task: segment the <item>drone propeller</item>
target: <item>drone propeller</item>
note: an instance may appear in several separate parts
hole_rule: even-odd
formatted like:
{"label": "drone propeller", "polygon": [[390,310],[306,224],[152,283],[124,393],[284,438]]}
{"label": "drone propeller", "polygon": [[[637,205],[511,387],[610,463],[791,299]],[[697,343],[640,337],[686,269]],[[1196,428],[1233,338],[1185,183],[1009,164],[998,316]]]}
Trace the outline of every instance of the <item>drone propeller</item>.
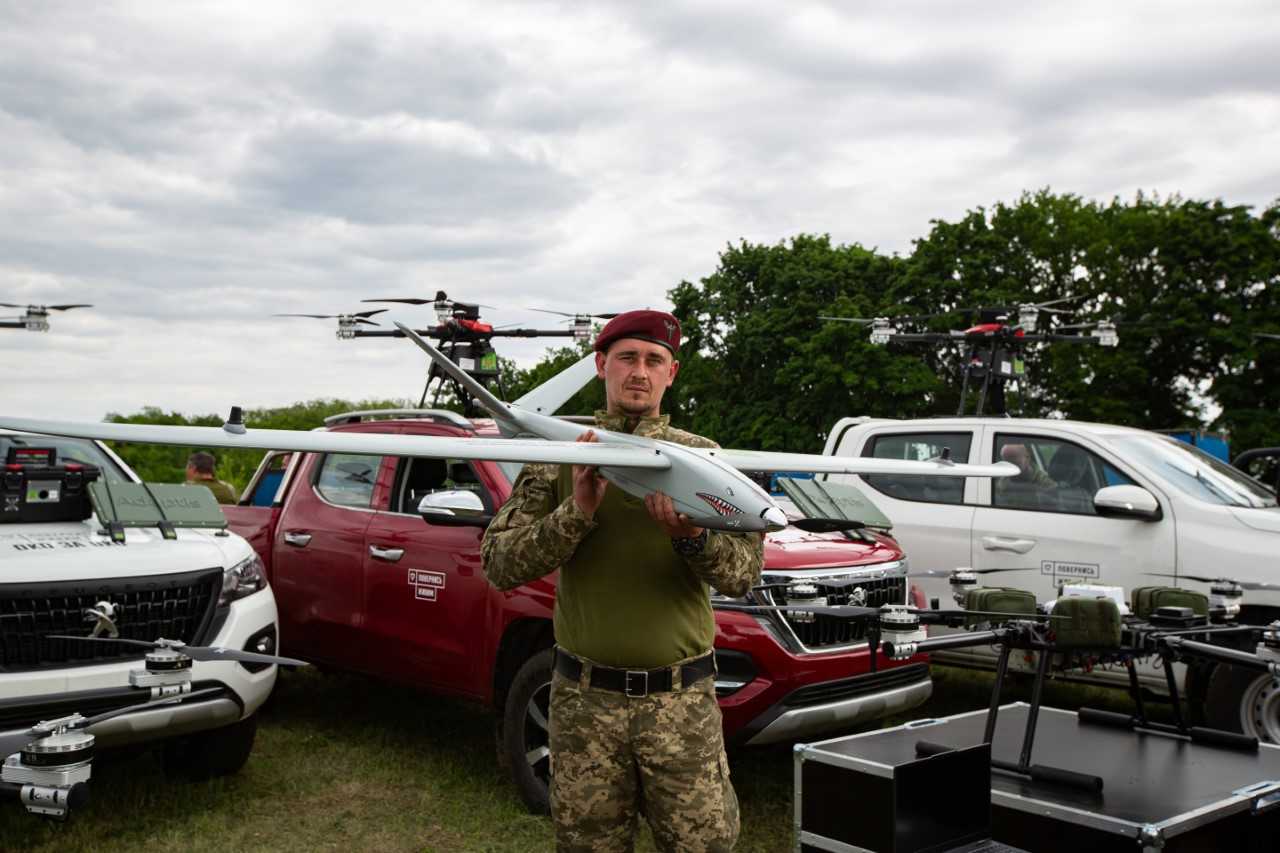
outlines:
{"label": "drone propeller", "polygon": [[582,318],[595,318],[608,320],[619,316],[619,312],[601,313],[592,313],[588,312],[572,313],[549,309],[533,308],[528,308],[527,310],[559,315],[575,320]]}
{"label": "drone propeller", "polygon": [[351,318],[352,322],[375,326],[381,325],[367,318],[385,312],[390,309],[375,309],[347,314],[333,315],[327,315],[303,313],[278,313],[270,316],[283,317],[296,317],[320,319],[334,319]]}
{"label": "drone propeller", "polygon": [[485,305],[479,303],[463,302],[449,298],[443,290],[438,290],[435,297],[429,299],[416,297],[363,299],[362,302],[394,303],[418,306],[425,305],[435,305],[440,307],[457,304],[467,305],[494,310],[493,306]]}
{"label": "drone propeller", "polygon": [[1257,332],[1252,335],[1256,338],[1274,340],[1280,340],[1280,334]]}
{"label": "drone propeller", "polygon": [[1039,571],[1039,567],[1003,567],[979,569],[958,567],[953,569],[910,570],[910,577],[949,577],[959,572],[963,572],[975,574],[985,574],[1007,572]]}
{"label": "drone propeller", "polygon": [[1248,581],[1241,581],[1226,577],[1212,577],[1183,574],[1156,573],[1148,572],[1145,575],[1195,581],[1205,583],[1216,583],[1233,585],[1245,590],[1280,590],[1280,584],[1264,582]]}
{"label": "drone propeller", "polygon": [[160,639],[153,642],[122,638],[93,637],[66,635],[45,635],[49,639],[58,639],[91,642],[105,642],[129,645],[152,650],[166,648],[185,655],[196,661],[219,661],[232,660],[248,663],[276,664],[290,666],[305,666],[310,665],[305,661],[279,656],[226,648],[217,646],[194,646],[185,644],[175,640]]}
{"label": "drone propeller", "polygon": [[790,522],[790,525],[806,532],[821,533],[863,529],[867,526],[862,521],[839,518],[800,518]]}
{"label": "drone propeller", "polygon": [[0,303],[0,307],[19,308],[30,310],[46,310],[64,311],[77,308],[90,307],[94,305],[85,303],[54,305],[37,305],[31,304],[25,305],[10,303]]}
{"label": "drone propeller", "polygon": [[[882,608],[857,605],[807,605],[803,604],[779,605],[763,605],[737,604],[730,602],[713,602],[714,609],[738,612],[798,612],[855,619],[878,620],[883,614]],[[1000,618],[1015,620],[1063,620],[1071,617],[1036,614],[970,610],[920,610],[908,607],[907,612],[922,616],[940,616],[946,618],[957,618],[961,616],[978,616]]]}

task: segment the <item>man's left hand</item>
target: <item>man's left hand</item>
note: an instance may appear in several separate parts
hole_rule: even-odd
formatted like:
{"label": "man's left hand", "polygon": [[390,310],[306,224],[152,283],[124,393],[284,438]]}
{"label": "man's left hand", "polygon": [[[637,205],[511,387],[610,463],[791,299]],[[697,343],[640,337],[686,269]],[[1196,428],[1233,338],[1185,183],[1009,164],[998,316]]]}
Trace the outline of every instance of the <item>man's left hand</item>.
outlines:
{"label": "man's left hand", "polygon": [[660,491],[656,491],[645,497],[644,501],[646,508],[650,515],[659,525],[670,538],[692,538],[700,536],[704,529],[692,525],[687,515],[676,512],[673,502],[670,497]]}

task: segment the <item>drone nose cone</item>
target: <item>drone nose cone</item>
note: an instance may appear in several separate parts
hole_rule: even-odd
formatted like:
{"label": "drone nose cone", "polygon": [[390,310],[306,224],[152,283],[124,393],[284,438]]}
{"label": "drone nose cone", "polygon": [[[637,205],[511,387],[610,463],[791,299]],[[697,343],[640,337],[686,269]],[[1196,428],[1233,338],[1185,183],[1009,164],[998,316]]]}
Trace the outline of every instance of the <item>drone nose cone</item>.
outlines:
{"label": "drone nose cone", "polygon": [[784,512],[778,506],[773,506],[762,511],[761,516],[765,523],[767,531],[771,532],[780,530],[784,528],[788,525],[788,520]]}

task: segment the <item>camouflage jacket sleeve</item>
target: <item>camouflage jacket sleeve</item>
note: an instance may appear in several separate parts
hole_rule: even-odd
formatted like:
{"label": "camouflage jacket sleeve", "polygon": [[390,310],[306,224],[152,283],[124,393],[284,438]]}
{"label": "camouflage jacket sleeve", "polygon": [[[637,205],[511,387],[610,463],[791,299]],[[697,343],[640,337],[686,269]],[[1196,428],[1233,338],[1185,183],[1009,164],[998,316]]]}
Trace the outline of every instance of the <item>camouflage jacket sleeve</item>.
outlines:
{"label": "camouflage jacket sleeve", "polygon": [[[721,593],[739,598],[760,580],[763,563],[763,535],[756,533],[729,533],[718,531],[708,531],[708,538],[702,554],[684,558],[694,574]],[[668,429],[664,438],[688,446],[706,448],[719,448],[718,444],[707,438],[676,429]]]}
{"label": "camouflage jacket sleeve", "polygon": [[557,503],[556,496],[557,465],[525,465],[514,486],[512,494],[491,522],[484,535],[481,546],[483,570],[490,583],[499,589],[508,590],[541,577],[559,568],[573,554],[579,543],[598,525],[582,514],[570,496]]}
{"label": "camouflage jacket sleeve", "polygon": [[721,593],[734,597],[741,597],[760,580],[763,562],[763,535],[756,533],[726,533],[718,531],[708,531],[708,538],[702,554],[685,558],[693,573]]}

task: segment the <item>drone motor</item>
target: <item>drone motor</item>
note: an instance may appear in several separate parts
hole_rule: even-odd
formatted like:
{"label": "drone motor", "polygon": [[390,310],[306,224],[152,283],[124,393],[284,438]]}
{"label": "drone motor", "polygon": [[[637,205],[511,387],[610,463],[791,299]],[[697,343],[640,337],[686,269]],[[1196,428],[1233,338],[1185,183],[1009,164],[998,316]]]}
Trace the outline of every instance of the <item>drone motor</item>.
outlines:
{"label": "drone motor", "polygon": [[137,688],[149,688],[153,699],[187,693],[192,690],[192,658],[172,648],[162,647],[146,652],[144,669],[129,671],[130,685]]}
{"label": "drone motor", "polygon": [[[786,593],[786,602],[789,607],[820,606],[826,606],[828,602],[827,598],[821,595],[816,585],[809,583],[795,583],[788,586]],[[789,613],[790,618],[794,621],[800,623],[813,623],[816,615],[810,611],[796,610]]]}
{"label": "drone motor", "polygon": [[977,587],[979,583],[978,575],[970,568],[955,568],[948,576],[948,582],[951,588],[953,598],[959,607],[964,607],[969,590]]}
{"label": "drone motor", "polygon": [[1228,579],[1212,583],[1209,596],[1209,608],[1224,621],[1229,621],[1234,619],[1239,615],[1244,595],[1243,587]]}
{"label": "drone motor", "polygon": [[907,605],[893,604],[885,604],[881,606],[879,615],[880,629],[886,645],[891,645],[893,652],[891,656],[893,660],[902,660],[914,655],[918,643],[928,638],[927,634],[921,622],[919,614]]}
{"label": "drone motor", "polygon": [[1280,621],[1273,621],[1262,633],[1256,648],[1256,656],[1271,663],[1273,673],[1280,664]]}
{"label": "drone motor", "polygon": [[81,722],[85,719],[78,714],[41,724],[37,728],[45,734],[8,757],[0,768],[0,781],[17,788],[18,797],[28,812],[63,820],[73,807],[78,808],[87,802],[95,738],[87,732],[68,728],[70,724]]}

